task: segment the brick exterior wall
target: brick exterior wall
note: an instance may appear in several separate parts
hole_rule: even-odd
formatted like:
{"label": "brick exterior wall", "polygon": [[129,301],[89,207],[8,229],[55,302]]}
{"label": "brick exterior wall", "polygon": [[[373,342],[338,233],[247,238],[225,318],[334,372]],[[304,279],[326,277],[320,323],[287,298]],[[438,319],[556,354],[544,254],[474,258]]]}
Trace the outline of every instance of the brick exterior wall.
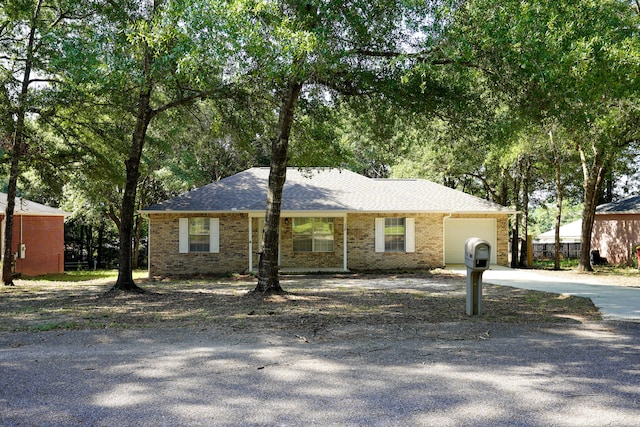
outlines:
{"label": "brick exterior wall", "polygon": [[640,245],[640,214],[596,214],[591,241],[591,250],[599,250],[602,257],[606,258],[609,264],[632,265],[637,258],[635,246]]}
{"label": "brick exterior wall", "polygon": [[[396,269],[413,269],[442,267],[444,250],[444,222],[445,214],[417,214],[413,215],[403,214],[350,214],[348,218],[348,269],[361,270],[379,269],[383,270]],[[375,221],[376,217],[415,217],[415,252],[411,253],[393,252],[375,253]],[[499,265],[508,266],[508,234],[509,226],[508,215],[501,215],[479,214],[473,215],[453,214],[452,218],[496,218],[497,245],[496,260]]]}
{"label": "brick exterior wall", "polygon": [[[200,274],[221,274],[248,271],[249,256],[248,227],[248,214],[203,215],[151,214],[149,218],[151,234],[149,244],[150,276],[174,276]],[[443,240],[444,214],[420,214],[412,215],[392,214],[349,214],[347,220],[348,268],[354,270],[379,270],[420,269],[443,266]],[[301,268],[308,269],[343,269],[343,217],[334,218],[334,251],[326,253],[293,253],[292,219],[287,225],[284,216],[281,223],[281,269]],[[220,217],[220,253],[179,253],[179,217]],[[375,221],[376,217],[415,217],[415,253],[392,252],[375,253]],[[497,259],[499,265],[508,265],[508,215],[499,215],[497,219]],[[260,237],[258,233],[259,218],[252,218],[252,237],[253,271],[258,271]],[[492,218],[496,215],[453,215],[454,218]]]}
{"label": "brick exterior wall", "polygon": [[[27,276],[33,276],[64,272],[64,218],[55,216],[15,215],[13,225],[12,253],[17,253],[19,249],[21,233],[22,235],[22,242],[26,247],[26,258],[18,258],[15,263],[15,271]],[[0,217],[4,220],[4,214]]]}
{"label": "brick exterior wall", "polygon": [[503,215],[497,218],[497,261],[498,265],[505,266],[509,266],[509,219],[507,215]]}
{"label": "brick exterior wall", "polygon": [[281,268],[288,269],[302,268],[309,269],[337,269],[339,270],[343,268],[343,250],[344,246],[343,231],[344,218],[336,217],[334,220],[334,248],[333,252],[293,252],[293,238],[292,225],[293,221],[289,218],[287,223],[283,220],[281,223],[281,235],[280,239],[281,245]]}
{"label": "brick exterior wall", "polygon": [[[162,276],[170,276],[220,274],[248,271],[248,223],[246,214],[231,214],[215,215],[193,214],[151,214],[149,218],[150,229],[149,248],[149,277]],[[220,217],[220,253],[179,253],[179,218],[189,218],[192,217]]]}
{"label": "brick exterior wall", "polygon": [[[436,214],[421,214],[417,215],[397,214],[353,214],[348,216],[348,268],[355,270],[372,270],[419,269],[443,266],[443,228],[442,215]],[[375,218],[382,217],[388,218],[397,217],[415,217],[415,253],[394,252],[375,253]]]}

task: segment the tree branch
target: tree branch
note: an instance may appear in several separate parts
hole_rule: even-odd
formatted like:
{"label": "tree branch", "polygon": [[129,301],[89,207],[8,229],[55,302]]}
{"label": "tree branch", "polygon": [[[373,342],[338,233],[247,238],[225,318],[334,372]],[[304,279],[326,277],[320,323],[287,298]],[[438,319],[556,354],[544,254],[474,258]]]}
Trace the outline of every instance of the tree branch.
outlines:
{"label": "tree branch", "polygon": [[109,204],[109,209],[107,213],[110,219],[114,222],[118,229],[119,231],[121,227],[121,221],[116,212],[115,211],[113,204]]}
{"label": "tree branch", "polygon": [[182,106],[194,101],[198,99],[205,99],[213,95],[215,91],[201,91],[185,97],[175,100],[155,109],[151,113],[151,117],[154,117],[159,114],[165,111],[178,106]]}
{"label": "tree branch", "polygon": [[29,84],[40,82],[41,83],[60,83],[58,84],[64,83],[60,80],[56,79],[40,78],[36,78],[38,79],[33,79],[29,80]]}

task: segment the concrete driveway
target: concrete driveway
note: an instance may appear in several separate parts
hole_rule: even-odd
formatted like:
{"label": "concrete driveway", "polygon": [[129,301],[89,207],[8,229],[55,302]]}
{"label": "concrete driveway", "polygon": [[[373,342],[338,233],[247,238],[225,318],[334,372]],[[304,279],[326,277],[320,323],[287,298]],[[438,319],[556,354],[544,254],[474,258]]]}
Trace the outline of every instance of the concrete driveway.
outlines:
{"label": "concrete driveway", "polygon": [[[640,322],[640,282],[637,287],[617,286],[598,282],[598,278],[593,276],[581,278],[556,277],[550,274],[540,274],[533,270],[519,269],[513,269],[500,266],[493,266],[483,273],[483,282],[488,283],[526,289],[571,295],[590,298],[601,311],[605,319],[612,320],[635,321]],[[466,276],[466,267],[462,265],[447,266],[449,270]]]}

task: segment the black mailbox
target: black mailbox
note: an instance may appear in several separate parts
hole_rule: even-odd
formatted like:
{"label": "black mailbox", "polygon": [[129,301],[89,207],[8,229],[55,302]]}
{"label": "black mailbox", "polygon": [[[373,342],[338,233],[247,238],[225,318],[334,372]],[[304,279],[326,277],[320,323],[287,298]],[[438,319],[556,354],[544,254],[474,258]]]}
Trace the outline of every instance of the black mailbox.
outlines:
{"label": "black mailbox", "polygon": [[490,244],[485,240],[476,237],[468,239],[465,243],[465,265],[469,268],[475,271],[486,270],[489,268],[490,262]]}

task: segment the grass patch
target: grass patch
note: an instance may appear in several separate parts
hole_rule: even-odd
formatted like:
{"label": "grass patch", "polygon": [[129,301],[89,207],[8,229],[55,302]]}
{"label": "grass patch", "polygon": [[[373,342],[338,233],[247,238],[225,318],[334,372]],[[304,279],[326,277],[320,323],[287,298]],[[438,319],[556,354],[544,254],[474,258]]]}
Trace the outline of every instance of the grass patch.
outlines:
{"label": "grass patch", "polygon": [[[533,260],[533,268],[536,269],[553,270],[555,265],[554,260]],[[579,260],[575,259],[560,259],[560,270],[570,270],[575,268],[579,265]]]}
{"label": "grass patch", "polygon": [[603,266],[594,266],[594,274],[599,275],[621,276],[624,277],[636,277],[640,278],[640,270],[634,267],[626,266],[610,266],[607,265]]}
{"label": "grass patch", "polygon": [[[598,275],[629,277],[640,277],[640,270],[637,268],[632,266],[614,265],[592,265],[593,271],[591,274]],[[534,261],[533,269],[550,270],[554,270],[554,264],[553,260],[542,260]],[[561,260],[560,265],[560,270],[573,270],[577,269],[579,262],[577,259],[570,259],[566,260]]]}
{"label": "grass patch", "polygon": [[[118,270],[72,270],[57,274],[51,274],[28,278],[23,279],[28,281],[33,280],[49,282],[81,282],[99,280],[116,280],[118,276]],[[138,280],[146,278],[148,274],[147,270],[137,270],[133,271],[133,279]]]}

